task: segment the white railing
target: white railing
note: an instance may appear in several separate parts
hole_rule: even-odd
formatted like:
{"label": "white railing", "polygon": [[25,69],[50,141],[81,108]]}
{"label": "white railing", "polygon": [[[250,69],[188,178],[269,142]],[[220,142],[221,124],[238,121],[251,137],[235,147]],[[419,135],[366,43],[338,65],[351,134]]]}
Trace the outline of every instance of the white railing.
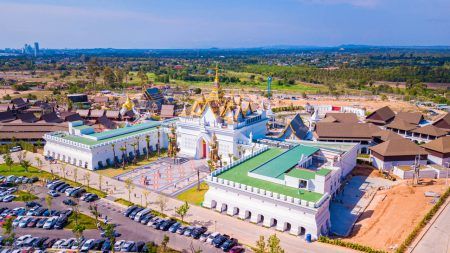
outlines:
{"label": "white railing", "polygon": [[308,201],[279,193],[274,192],[259,188],[243,184],[221,178],[210,176],[209,175],[205,180],[214,184],[217,184],[243,191],[268,198],[278,201],[281,201],[286,203],[304,207],[310,209],[316,209],[320,207],[329,198],[329,194],[325,193],[320,199],[320,200],[316,202]]}

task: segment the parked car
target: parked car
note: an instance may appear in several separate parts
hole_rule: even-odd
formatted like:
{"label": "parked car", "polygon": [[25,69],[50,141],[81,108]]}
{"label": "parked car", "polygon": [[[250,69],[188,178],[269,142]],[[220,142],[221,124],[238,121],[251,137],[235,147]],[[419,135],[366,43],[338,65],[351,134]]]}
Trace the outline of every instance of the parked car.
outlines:
{"label": "parked car", "polygon": [[181,223],[179,222],[175,222],[177,223],[172,224],[172,226],[170,226],[169,231],[173,233],[177,233],[176,232],[181,225]]}
{"label": "parked car", "polygon": [[3,202],[12,202],[12,200],[13,200],[17,197],[14,195],[7,195],[7,196],[3,198]]}
{"label": "parked car", "polygon": [[64,202],[63,203],[66,205],[71,206],[75,206],[76,204],[76,202],[71,199],[66,199],[62,201]]}
{"label": "parked car", "polygon": [[203,242],[207,242],[206,241],[211,234],[211,232],[206,232],[204,233],[200,236],[199,240]]}
{"label": "parked car", "polygon": [[146,225],[154,216],[155,215],[149,214],[148,214],[144,216],[140,222],[142,224]]}
{"label": "parked car", "polygon": [[20,151],[23,149],[19,146],[15,146],[15,147],[10,148],[10,150],[9,150],[11,153]]}
{"label": "parked car", "polygon": [[182,226],[178,227],[178,228],[176,232],[178,234],[183,235],[187,227],[183,226]]}
{"label": "parked car", "polygon": [[127,217],[136,209],[140,207],[134,205],[134,206],[129,207],[123,214],[126,218]]}
{"label": "parked car", "polygon": [[81,249],[82,252],[87,252],[92,249],[95,245],[95,240],[93,239],[89,239],[87,240],[83,243],[83,244],[80,249]]}
{"label": "parked car", "polygon": [[67,240],[64,239],[60,239],[56,241],[52,246],[53,249],[60,249],[62,244]]}
{"label": "parked car", "polygon": [[134,241],[128,241],[124,243],[121,246],[121,251],[127,252],[131,251],[131,250],[133,247],[135,243]]}
{"label": "parked car", "polygon": [[218,248],[225,242],[229,239],[231,238],[227,235],[225,234],[223,235],[219,235],[213,240],[212,245],[213,245],[217,248]]}
{"label": "parked car", "polygon": [[238,240],[234,238],[231,238],[226,241],[221,245],[221,249],[225,252],[231,251],[230,250],[230,249],[238,244]]}
{"label": "parked car", "polygon": [[184,232],[183,235],[186,236],[190,237],[192,234],[193,229],[194,231],[194,226],[188,226]]}
{"label": "parked car", "polygon": [[63,229],[63,227],[67,224],[68,218],[64,215],[62,216],[60,216],[57,220],[54,226],[55,229]]}
{"label": "parked car", "polygon": [[76,239],[74,238],[70,238],[66,240],[60,245],[61,250],[62,249],[71,249],[71,247],[76,241]]}
{"label": "parked car", "polygon": [[36,227],[37,223],[37,222],[41,219],[33,217],[29,223],[28,222],[27,227],[31,228]]}
{"label": "parked car", "polygon": [[234,248],[233,246],[229,252],[232,253],[242,253],[246,250],[241,246],[234,246]]}
{"label": "parked car", "polygon": [[120,251],[121,249],[122,244],[123,244],[127,241],[123,240],[121,240],[117,241],[114,245],[114,250],[116,251]]}
{"label": "parked car", "polygon": [[98,239],[94,241],[94,245],[92,249],[95,250],[102,250],[102,247],[106,240],[104,239]]}
{"label": "parked car", "polygon": [[102,244],[101,249],[101,250],[105,252],[105,251],[109,252],[111,249],[111,242],[108,240],[107,240]]}
{"label": "parked car", "polygon": [[44,229],[53,229],[58,219],[58,217],[51,217],[50,219],[49,217],[43,226]]}
{"label": "parked car", "polygon": [[162,223],[165,222],[165,219],[160,219],[156,221],[152,224],[152,227],[159,230]]}
{"label": "parked car", "polygon": [[12,223],[13,227],[17,227],[21,221],[24,217],[25,216],[17,216],[13,221]]}
{"label": "parked car", "polygon": [[45,242],[42,246],[42,248],[52,248],[52,247],[55,243],[56,242],[60,239],[56,238],[53,238],[55,239],[51,239]]}
{"label": "parked car", "polygon": [[195,227],[192,232],[191,235],[194,239],[199,239],[201,235],[207,231],[207,228],[205,227]]}
{"label": "parked car", "polygon": [[48,219],[49,218],[42,218],[37,222],[36,227],[39,228],[43,228],[43,227],[45,223]]}
{"label": "parked car", "polygon": [[22,219],[21,220],[18,225],[19,228],[23,228],[27,227],[28,223],[32,220],[32,217],[25,217]]}
{"label": "parked car", "polygon": [[61,195],[55,190],[52,190],[47,193],[47,194],[52,197],[57,197]]}
{"label": "parked car", "polygon": [[168,231],[171,226],[176,223],[176,220],[170,219],[168,220],[166,220],[160,224],[159,229],[164,231]]}
{"label": "parked car", "polygon": [[131,212],[131,213],[128,217],[133,220],[134,220],[134,219],[137,214],[138,213],[144,209],[145,208],[142,208],[138,207],[138,208]]}

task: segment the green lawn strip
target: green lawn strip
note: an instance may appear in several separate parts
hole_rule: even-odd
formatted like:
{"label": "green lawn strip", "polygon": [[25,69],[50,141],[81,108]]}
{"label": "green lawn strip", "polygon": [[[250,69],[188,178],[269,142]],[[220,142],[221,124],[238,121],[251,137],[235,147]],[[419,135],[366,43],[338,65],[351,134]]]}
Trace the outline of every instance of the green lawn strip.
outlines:
{"label": "green lawn strip", "polygon": [[33,177],[37,177],[40,179],[51,179],[52,177],[51,173],[41,170],[35,167],[29,167],[27,172],[21,165],[17,164],[12,165],[11,169],[5,164],[0,164],[0,175],[7,176],[11,175],[18,176],[25,176],[30,178]]}
{"label": "green lawn strip", "polygon": [[204,196],[209,188],[208,185],[204,182],[200,184],[200,191],[197,190],[197,185],[196,185],[176,196],[177,198],[178,199],[195,205],[200,206],[204,200]]}
{"label": "green lawn strip", "polygon": [[[89,216],[82,213],[79,213],[78,219],[78,223],[81,225],[84,225],[86,229],[97,229],[96,221],[95,218]],[[64,227],[67,229],[73,229],[75,225],[75,214],[73,213],[69,216],[67,225]],[[103,224],[99,219],[100,224],[103,225]]]}
{"label": "green lawn strip", "polygon": [[28,193],[24,191],[18,190],[20,191],[15,192],[14,195],[18,196],[13,200],[18,202],[21,201],[30,201],[38,199],[38,197],[37,196],[30,193]]}
{"label": "green lawn strip", "polygon": [[115,202],[126,206],[130,206],[134,205],[133,203],[127,200],[120,198],[119,198],[114,201]]}

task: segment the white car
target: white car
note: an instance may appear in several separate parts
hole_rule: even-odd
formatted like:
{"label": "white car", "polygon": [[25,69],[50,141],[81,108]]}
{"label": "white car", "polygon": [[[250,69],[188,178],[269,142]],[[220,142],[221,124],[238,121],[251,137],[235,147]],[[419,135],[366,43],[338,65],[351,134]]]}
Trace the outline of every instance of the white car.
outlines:
{"label": "white car", "polygon": [[81,251],[86,251],[86,252],[90,250],[91,250],[92,246],[93,247],[95,240],[93,239],[89,239],[85,241],[81,248]]}
{"label": "white car", "polygon": [[213,232],[215,233],[210,234],[206,240],[206,242],[212,244],[213,240],[219,235],[221,234],[217,232]]}
{"label": "white car", "polygon": [[31,221],[32,217],[25,217],[22,219],[21,220],[18,225],[18,227],[23,228],[25,228],[30,221]]}
{"label": "white car", "polygon": [[121,240],[117,241],[114,245],[114,250],[116,251],[120,251],[121,249],[122,244],[123,244],[127,241],[123,240]]}
{"label": "white car", "polygon": [[23,216],[18,216],[18,217],[14,219],[12,225],[15,227],[17,227],[22,219],[25,217]]}
{"label": "white car", "polygon": [[57,241],[53,244],[52,248],[55,249],[59,249],[62,243],[63,244],[65,241],[65,239],[61,239]]}
{"label": "white car", "polygon": [[52,190],[50,191],[46,194],[50,195],[50,196],[55,198],[56,197],[60,196],[60,195],[56,190]]}
{"label": "white car", "polygon": [[14,195],[8,195],[3,198],[3,202],[10,202],[16,198],[16,196]]}
{"label": "white car", "polygon": [[24,235],[19,237],[19,238],[16,239],[15,243],[16,245],[20,245],[26,240],[30,238],[32,238],[32,236],[28,234],[29,235]]}
{"label": "white car", "polygon": [[56,222],[58,218],[57,216],[53,216],[55,217],[51,217],[48,219],[47,220],[44,224],[43,227],[45,229],[52,229]]}

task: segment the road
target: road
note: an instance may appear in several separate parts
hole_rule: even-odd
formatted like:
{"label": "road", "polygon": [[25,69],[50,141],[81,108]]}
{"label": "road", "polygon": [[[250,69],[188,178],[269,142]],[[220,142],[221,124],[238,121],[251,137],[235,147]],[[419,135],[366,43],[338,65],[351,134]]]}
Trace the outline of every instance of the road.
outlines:
{"label": "road", "polygon": [[[349,249],[316,242],[312,243],[307,243],[303,238],[285,233],[279,232],[272,228],[267,228],[248,222],[242,221],[234,217],[198,206],[191,205],[189,212],[185,218],[186,221],[193,225],[199,225],[206,226],[211,231],[217,230],[218,232],[227,234],[237,239],[242,243],[246,245],[254,245],[261,234],[267,238],[275,232],[280,239],[280,244],[286,253],[306,253],[329,252],[343,253],[346,252],[356,252]],[[43,163],[40,168],[48,172],[52,171],[57,175],[62,176],[61,166],[65,166],[65,177],[72,180],[86,185],[85,175],[89,175],[90,180],[89,185],[94,188],[102,190],[106,192],[114,198],[121,198],[126,199],[137,204],[142,204],[148,201],[148,207],[156,210],[160,209],[156,201],[161,194],[151,191],[149,194],[146,201],[144,195],[147,190],[136,185],[129,193],[125,183],[112,178],[100,177],[96,172],[65,164],[51,164],[44,160],[43,155],[35,153],[28,152],[26,159],[30,161],[34,166],[38,167],[35,157],[39,157]],[[164,213],[169,216],[176,217],[175,208],[183,204],[183,202],[174,198],[166,197],[167,203]],[[17,162],[17,152],[12,155]],[[3,159],[0,156],[0,164]],[[77,180],[73,177],[77,174]],[[156,239],[155,243],[161,242]],[[73,173],[76,169],[77,173]]]}
{"label": "road", "polygon": [[[150,241],[161,242],[165,234],[170,237],[169,243],[169,247],[179,250],[188,249],[192,242],[192,246],[196,249],[201,249],[205,252],[210,252],[217,253],[222,251],[210,245],[191,238],[175,234],[154,229],[130,220],[122,215],[124,209],[116,204],[104,199],[101,199],[93,203],[97,205],[99,211],[103,217],[108,215],[108,220],[118,225],[117,231],[122,234],[117,240]],[[67,229],[61,230],[46,230],[38,228],[16,228],[15,232],[16,232],[18,236],[28,234],[35,236],[43,237],[47,236],[53,238],[70,238],[74,237],[72,231]],[[52,202],[52,210],[65,210],[71,208],[61,203],[67,197],[63,196],[55,198]],[[45,197],[47,189],[43,187],[35,187],[36,194],[39,198],[38,202],[45,206]],[[100,238],[100,230],[86,230],[83,235],[87,238],[91,238],[96,239]],[[87,215],[92,216],[89,211],[89,206],[90,204],[80,200],[79,205],[79,211]],[[12,202],[10,203],[2,203],[2,205],[11,208],[22,206],[24,206],[24,202]]]}
{"label": "road", "polygon": [[443,209],[439,216],[433,221],[429,229],[422,238],[412,252],[415,253],[450,253],[450,200],[447,200],[446,205],[442,207]]}

